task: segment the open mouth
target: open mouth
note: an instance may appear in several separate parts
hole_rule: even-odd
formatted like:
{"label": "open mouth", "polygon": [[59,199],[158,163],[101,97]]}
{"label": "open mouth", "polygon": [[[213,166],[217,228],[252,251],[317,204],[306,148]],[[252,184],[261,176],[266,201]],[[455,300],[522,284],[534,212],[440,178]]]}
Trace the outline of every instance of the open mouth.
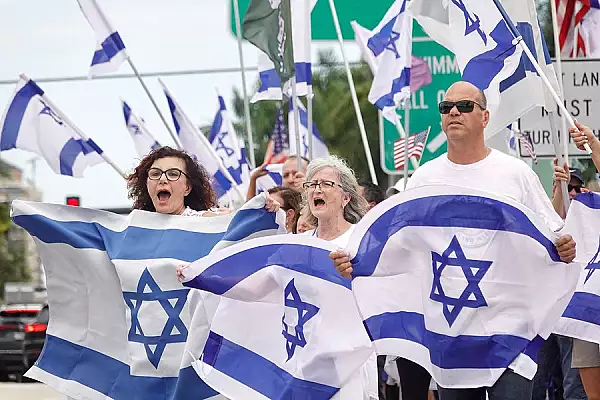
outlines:
{"label": "open mouth", "polygon": [[161,190],[157,192],[157,197],[160,203],[167,203],[171,196],[171,193],[167,190]]}
{"label": "open mouth", "polygon": [[323,199],[317,198],[318,199],[314,199],[313,202],[314,206],[317,207],[325,206],[325,201]]}

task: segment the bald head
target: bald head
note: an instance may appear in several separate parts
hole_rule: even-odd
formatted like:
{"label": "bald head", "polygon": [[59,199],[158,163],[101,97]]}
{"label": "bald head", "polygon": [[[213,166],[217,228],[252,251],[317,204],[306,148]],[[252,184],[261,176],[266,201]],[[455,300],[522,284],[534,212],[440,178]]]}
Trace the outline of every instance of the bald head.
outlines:
{"label": "bald head", "polygon": [[467,100],[476,103],[471,111],[460,112],[456,106],[452,108],[448,114],[442,114],[442,127],[448,138],[449,144],[455,144],[462,143],[462,146],[474,146],[483,145],[484,135],[484,130],[489,120],[489,113],[486,109],[487,103],[484,93],[470,82],[460,81],[453,84],[447,91],[444,98],[444,101],[457,103],[456,102]]}
{"label": "bald head", "polygon": [[471,83],[466,81],[458,81],[451,85],[447,91],[445,99],[446,100],[449,93],[453,94],[456,92],[467,95],[471,96],[470,98],[477,102],[482,108],[487,109],[487,99],[484,92]]}

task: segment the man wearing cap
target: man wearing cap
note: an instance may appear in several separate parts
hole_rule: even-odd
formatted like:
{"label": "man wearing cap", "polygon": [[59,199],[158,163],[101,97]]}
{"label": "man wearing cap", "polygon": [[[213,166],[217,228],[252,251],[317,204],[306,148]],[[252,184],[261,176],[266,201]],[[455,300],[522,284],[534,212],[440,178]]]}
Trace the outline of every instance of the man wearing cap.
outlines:
{"label": "man wearing cap", "polygon": [[[563,219],[566,218],[561,186],[559,182],[564,181],[568,182],[567,187],[570,201],[580,193],[589,191],[585,187],[582,171],[578,168],[568,168],[565,164],[564,168],[557,167],[555,159],[554,174],[554,180],[552,202],[555,210]],[[567,168],[569,172],[566,172]]]}

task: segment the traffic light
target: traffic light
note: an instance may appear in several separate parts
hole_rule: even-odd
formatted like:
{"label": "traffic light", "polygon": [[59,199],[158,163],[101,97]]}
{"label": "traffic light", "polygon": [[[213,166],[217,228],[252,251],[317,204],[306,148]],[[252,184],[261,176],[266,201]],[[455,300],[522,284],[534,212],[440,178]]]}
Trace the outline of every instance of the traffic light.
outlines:
{"label": "traffic light", "polygon": [[80,197],[78,196],[69,196],[67,197],[66,198],[66,205],[71,206],[80,206]]}

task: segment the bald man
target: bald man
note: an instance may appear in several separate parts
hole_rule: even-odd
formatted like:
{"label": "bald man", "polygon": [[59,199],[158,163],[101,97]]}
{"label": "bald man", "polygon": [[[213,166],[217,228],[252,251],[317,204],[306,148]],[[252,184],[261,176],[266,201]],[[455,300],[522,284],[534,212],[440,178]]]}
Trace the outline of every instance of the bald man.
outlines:
{"label": "bald man", "polygon": [[[563,221],[555,211],[536,174],[523,162],[515,158],[485,146],[484,132],[490,117],[484,93],[470,83],[461,81],[454,84],[447,91],[444,99],[439,106],[442,117],[442,127],[447,137],[448,145],[447,153],[425,164],[414,172],[408,182],[407,189],[430,185],[452,185],[481,190],[508,197],[520,203],[537,213],[553,231],[559,231],[563,226]],[[440,400],[474,400],[485,399],[486,390],[490,400],[531,400],[532,382],[508,369],[491,388],[465,389],[448,389],[439,387]],[[426,399],[428,383],[428,374],[424,369],[408,360],[399,358],[397,362],[403,396],[409,392],[409,399]],[[574,239],[569,235],[563,235],[557,240],[556,245],[560,258],[567,263],[573,261],[576,252]],[[347,277],[353,270],[349,259],[339,252],[333,252],[331,256],[338,271]]]}

